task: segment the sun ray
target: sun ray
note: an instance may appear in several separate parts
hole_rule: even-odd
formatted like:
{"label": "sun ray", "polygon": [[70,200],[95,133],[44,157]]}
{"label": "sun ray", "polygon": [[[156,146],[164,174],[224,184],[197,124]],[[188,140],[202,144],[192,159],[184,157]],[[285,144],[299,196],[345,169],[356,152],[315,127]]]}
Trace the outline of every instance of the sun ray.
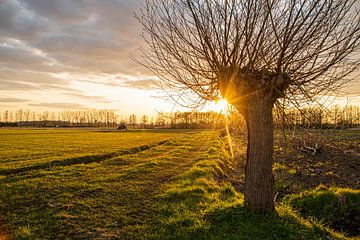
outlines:
{"label": "sun ray", "polygon": [[227,137],[230,150],[231,156],[233,159],[234,157],[233,145],[230,132],[229,130],[228,117],[226,114],[225,119],[225,126]]}
{"label": "sun ray", "polygon": [[226,99],[225,98],[221,98],[216,101],[213,104],[211,109],[224,115],[225,117],[225,124],[226,136],[228,143],[231,156],[232,157],[234,157],[233,144],[231,137],[231,134],[229,128],[229,109],[230,105]]}

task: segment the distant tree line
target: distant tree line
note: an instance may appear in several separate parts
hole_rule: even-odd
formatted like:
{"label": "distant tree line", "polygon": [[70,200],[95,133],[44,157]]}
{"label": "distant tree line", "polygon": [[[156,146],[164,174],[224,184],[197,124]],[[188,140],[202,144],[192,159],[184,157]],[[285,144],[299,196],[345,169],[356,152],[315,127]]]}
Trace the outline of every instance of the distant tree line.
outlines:
{"label": "distant tree line", "polygon": [[[121,123],[125,124],[128,128],[147,128],[202,129],[217,129],[224,128],[225,124],[229,125],[230,130],[235,129],[241,132],[245,131],[246,126],[242,116],[235,111],[230,110],[226,115],[214,111],[204,112],[196,111],[165,113],[158,113],[153,116],[131,114],[127,116],[120,115],[112,110],[102,110],[90,109],[74,111],[48,112],[50,111],[36,112],[28,110],[19,109],[14,111],[8,110],[0,112],[0,127],[102,127],[115,128]],[[294,127],[313,128],[324,128],[343,129],[356,127],[360,127],[360,106],[346,106],[342,107],[335,105],[328,109],[317,107],[313,108],[309,107],[298,109],[293,108],[284,110],[275,108],[273,114],[275,126],[279,128],[290,128]]]}
{"label": "distant tree line", "polygon": [[108,110],[99,110],[91,109],[75,111],[70,111],[52,112],[48,111],[38,112],[27,110],[19,109],[14,111],[8,110],[3,111],[0,115],[0,126],[28,127],[70,127],[74,126],[83,127],[113,127],[117,125],[118,117],[114,111]]}
{"label": "distant tree line", "polygon": [[90,109],[74,111],[51,112],[49,111],[37,112],[23,109],[19,109],[14,111],[10,110],[6,110],[0,113],[0,127],[102,127],[115,128],[121,123],[126,124],[128,128],[220,128],[224,126],[224,115],[214,112],[203,112],[195,111],[187,112],[159,113],[154,116],[143,115],[139,116],[135,114],[131,114],[128,116],[119,115],[114,110],[102,110]]}
{"label": "distant tree line", "polygon": [[277,127],[288,128],[294,127],[294,126],[306,128],[312,128],[327,129],[331,128],[336,129],[344,129],[351,128],[360,127],[360,107],[351,105],[342,107],[338,105],[335,105],[329,108],[317,107],[309,107],[298,109],[288,109],[284,110],[274,109],[274,122]]}

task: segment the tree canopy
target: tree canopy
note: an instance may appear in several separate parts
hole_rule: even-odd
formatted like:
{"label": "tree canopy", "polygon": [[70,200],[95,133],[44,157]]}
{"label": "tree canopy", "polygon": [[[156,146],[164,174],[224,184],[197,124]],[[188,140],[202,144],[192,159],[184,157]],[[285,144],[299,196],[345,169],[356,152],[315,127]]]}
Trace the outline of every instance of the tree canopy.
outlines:
{"label": "tree canopy", "polygon": [[231,93],[220,93],[221,89],[233,89],[228,84],[249,84],[249,79],[236,81],[230,77],[239,73],[264,76],[261,80],[272,83],[256,83],[260,85],[267,85],[280,93],[277,97],[286,97],[293,101],[306,98],[338,89],[347,81],[345,77],[359,65],[360,29],[359,11],[356,7],[356,0],[343,1],[333,0],[311,0],[307,1],[297,0],[251,0],[247,1],[239,0],[147,0],[138,18],[144,27],[144,37],[148,46],[142,49],[144,59],[143,64],[160,76],[167,88],[174,90],[183,97],[188,93],[195,94],[206,101],[216,99],[221,95],[227,95],[228,101],[234,101]]}

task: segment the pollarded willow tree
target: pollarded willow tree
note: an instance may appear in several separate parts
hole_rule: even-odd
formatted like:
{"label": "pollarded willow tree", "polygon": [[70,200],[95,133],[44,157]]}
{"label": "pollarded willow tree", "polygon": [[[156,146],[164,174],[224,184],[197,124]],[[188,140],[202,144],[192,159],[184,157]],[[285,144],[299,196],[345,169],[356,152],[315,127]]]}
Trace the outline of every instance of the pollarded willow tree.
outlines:
{"label": "pollarded willow tree", "polygon": [[203,100],[215,100],[220,97],[224,98],[240,112],[246,121],[248,132],[248,146],[244,195],[246,205],[251,209],[261,209],[274,208],[273,195],[273,177],[272,170],[274,137],[272,111],[274,106],[279,100],[285,98],[293,102],[303,99],[309,99],[320,94],[338,89],[347,81],[346,77],[359,66],[360,13],[356,6],[356,0],[146,0],[140,13],[137,17],[144,29],[143,36],[148,46],[142,48],[143,57],[142,64],[159,76],[166,88],[178,93],[178,97],[197,96]]}

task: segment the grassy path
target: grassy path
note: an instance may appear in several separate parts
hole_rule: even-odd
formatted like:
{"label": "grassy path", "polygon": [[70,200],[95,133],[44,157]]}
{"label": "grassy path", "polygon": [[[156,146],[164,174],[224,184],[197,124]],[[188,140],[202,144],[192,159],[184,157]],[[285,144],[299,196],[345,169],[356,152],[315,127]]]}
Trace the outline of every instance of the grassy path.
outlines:
{"label": "grassy path", "polygon": [[178,176],[204,157],[215,137],[215,133],[198,133],[176,138],[166,143],[135,154],[130,154],[106,160],[100,163],[96,162],[67,166],[59,166],[46,169],[41,169],[2,179],[0,183],[0,212],[7,225],[16,237],[28,239],[109,239],[122,235],[126,232],[134,232],[152,218],[151,214],[154,212],[156,195],[166,190],[164,186],[170,182],[175,180]]}

